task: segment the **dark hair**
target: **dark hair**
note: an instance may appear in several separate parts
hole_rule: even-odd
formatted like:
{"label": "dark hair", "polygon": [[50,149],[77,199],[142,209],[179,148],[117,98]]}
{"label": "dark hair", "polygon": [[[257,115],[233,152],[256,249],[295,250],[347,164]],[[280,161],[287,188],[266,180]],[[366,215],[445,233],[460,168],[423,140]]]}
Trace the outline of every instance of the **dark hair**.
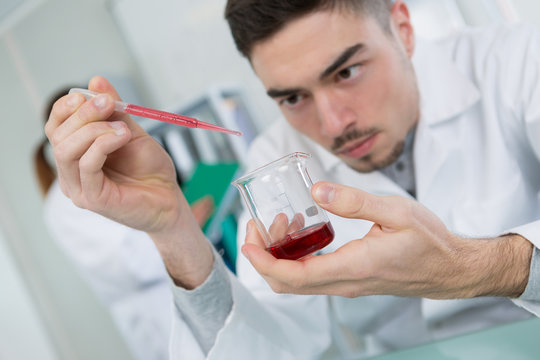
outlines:
{"label": "dark hair", "polygon": [[243,56],[249,59],[253,48],[256,44],[269,38],[278,32],[288,23],[310,13],[320,10],[335,10],[333,9],[352,11],[359,14],[372,16],[386,32],[390,34],[390,18],[391,0],[385,0],[228,0],[225,11],[225,17],[228,23],[237,48]]}

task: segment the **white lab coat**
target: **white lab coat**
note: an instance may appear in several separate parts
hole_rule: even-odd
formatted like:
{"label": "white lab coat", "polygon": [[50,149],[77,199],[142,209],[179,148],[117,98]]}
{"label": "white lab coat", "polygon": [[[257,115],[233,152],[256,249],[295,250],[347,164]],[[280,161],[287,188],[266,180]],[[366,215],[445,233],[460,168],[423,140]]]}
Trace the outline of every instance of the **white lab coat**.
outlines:
{"label": "white lab coat", "polygon": [[152,241],[146,233],[129,228],[87,210],[76,207],[61,191],[58,183],[55,181],[48,192],[44,206],[44,218],[51,235],[73,263],[79,273],[109,312],[135,359],[146,360],[164,360],[168,358],[169,339],[171,330],[172,302],[169,279],[161,258]]}
{"label": "white lab coat", "polygon": [[[469,237],[494,236],[512,231],[522,234],[536,246],[540,246],[540,203],[537,195],[540,185],[540,35],[523,27],[508,31],[502,27],[488,31],[474,30],[430,45],[419,42],[413,59],[421,95],[421,117],[415,137],[414,154],[417,199],[438,215],[453,232]],[[234,306],[207,358],[214,359],[340,359],[377,353],[431,340],[440,337],[525,317],[531,315],[507,299],[479,299],[440,301],[384,296],[373,296],[348,299],[339,297],[283,295],[274,293],[243,256],[238,256],[238,279],[232,277]],[[308,139],[297,133],[285,121],[279,121],[252,145],[250,164],[255,167],[297,150],[313,154],[308,170],[313,180],[328,180],[356,187],[377,194],[409,195],[381,173],[359,174]],[[335,240],[324,251],[332,251],[367,232],[371,224],[367,221],[346,219],[330,215],[336,234]],[[173,328],[171,350],[173,359],[196,358],[202,355],[182,346],[181,322],[177,317]],[[514,300],[534,314],[540,314],[540,304],[533,301]],[[246,215],[239,227],[239,245],[243,244]]]}

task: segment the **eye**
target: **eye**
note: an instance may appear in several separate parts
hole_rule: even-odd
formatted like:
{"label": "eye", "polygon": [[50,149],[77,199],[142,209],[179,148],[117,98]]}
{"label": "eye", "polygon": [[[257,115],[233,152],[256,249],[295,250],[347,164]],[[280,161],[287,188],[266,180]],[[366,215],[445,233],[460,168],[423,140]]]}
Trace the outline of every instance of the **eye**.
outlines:
{"label": "eye", "polygon": [[350,79],[355,77],[359,74],[360,70],[361,64],[357,64],[348,67],[341,70],[337,73],[338,78],[344,80]]}
{"label": "eye", "polygon": [[279,101],[279,104],[282,105],[289,106],[287,107],[292,107],[297,106],[300,101],[304,98],[304,96],[299,94],[293,94]]}

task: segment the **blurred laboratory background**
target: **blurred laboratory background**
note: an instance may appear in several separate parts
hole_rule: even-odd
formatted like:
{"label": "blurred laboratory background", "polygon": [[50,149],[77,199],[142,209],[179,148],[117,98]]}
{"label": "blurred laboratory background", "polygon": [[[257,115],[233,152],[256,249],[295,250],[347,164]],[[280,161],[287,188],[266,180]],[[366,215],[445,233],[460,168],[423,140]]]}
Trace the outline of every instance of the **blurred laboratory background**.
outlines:
{"label": "blurred laboratory background", "polygon": [[[201,120],[243,131],[242,138],[204,131],[190,130],[143,119],[137,119],[170,153],[178,170],[178,181],[194,200],[204,192],[204,179],[222,177],[222,184],[215,187],[216,211],[205,226],[205,232],[213,243],[228,257],[229,264],[234,271],[234,225],[238,205],[235,191],[227,184],[242,168],[247,147],[255,136],[279,116],[278,108],[266,96],[247,61],[238,55],[223,17],[225,0],[92,0],[0,0],[0,163],[2,167],[0,176],[0,359],[102,359],[135,359],[133,353],[105,307],[76,270],[73,263],[52,238],[43,220],[43,200],[33,163],[34,152],[44,138],[44,112],[50,99],[58,90],[70,85],[85,86],[93,75],[103,75],[111,81],[125,101],[197,117]],[[413,22],[420,37],[442,37],[464,26],[481,26],[504,23],[530,22],[540,26],[540,2],[532,0],[409,0]],[[46,148],[45,155],[51,157],[50,149]]]}

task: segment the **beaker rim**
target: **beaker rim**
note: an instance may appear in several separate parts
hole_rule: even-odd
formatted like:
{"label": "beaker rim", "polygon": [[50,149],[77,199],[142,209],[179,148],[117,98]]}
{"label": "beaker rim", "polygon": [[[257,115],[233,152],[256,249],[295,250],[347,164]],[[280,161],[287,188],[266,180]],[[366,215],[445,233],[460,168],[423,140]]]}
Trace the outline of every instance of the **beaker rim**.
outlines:
{"label": "beaker rim", "polygon": [[311,158],[311,154],[302,152],[293,152],[268,163],[253,170],[232,181],[231,183],[236,186],[237,186],[244,182],[249,178],[252,178],[253,176],[263,172],[270,168],[275,166],[277,163],[281,162],[286,159],[295,158],[302,158],[306,159]]}

